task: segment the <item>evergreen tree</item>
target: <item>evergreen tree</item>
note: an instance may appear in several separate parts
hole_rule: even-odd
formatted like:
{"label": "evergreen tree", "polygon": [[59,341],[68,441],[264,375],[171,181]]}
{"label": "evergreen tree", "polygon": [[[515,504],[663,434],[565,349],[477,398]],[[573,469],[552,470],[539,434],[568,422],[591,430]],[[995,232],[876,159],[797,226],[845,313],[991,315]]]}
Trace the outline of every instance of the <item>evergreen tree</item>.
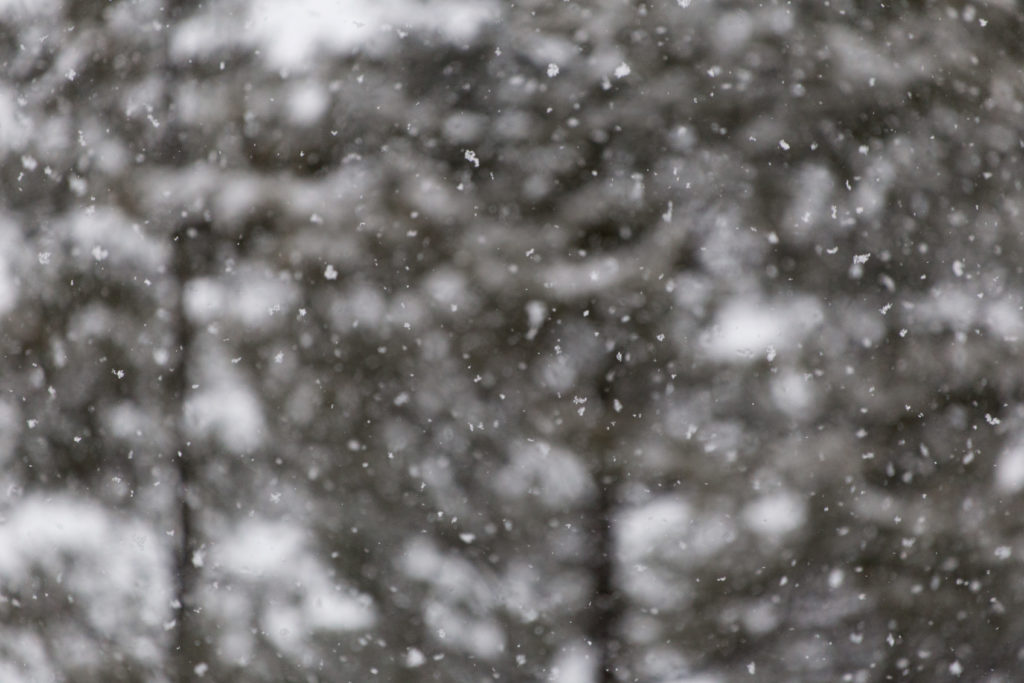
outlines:
{"label": "evergreen tree", "polygon": [[310,5],[299,3],[285,15],[268,3],[61,2],[0,5],[0,178],[6,203],[0,221],[3,475],[8,493],[0,539],[0,676],[14,680],[522,680],[591,681],[764,680],[1012,679],[1019,658],[1017,498],[1024,485],[1017,351],[1021,332],[1021,19],[1012,4],[869,3],[549,2],[373,6],[372,25],[324,16],[297,42],[286,40]]}

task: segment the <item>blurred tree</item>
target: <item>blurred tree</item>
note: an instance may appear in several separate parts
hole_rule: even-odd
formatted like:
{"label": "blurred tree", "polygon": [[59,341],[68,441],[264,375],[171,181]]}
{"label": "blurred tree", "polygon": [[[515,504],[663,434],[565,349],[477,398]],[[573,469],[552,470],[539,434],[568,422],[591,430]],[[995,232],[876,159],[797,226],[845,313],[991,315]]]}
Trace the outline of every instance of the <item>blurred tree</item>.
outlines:
{"label": "blurred tree", "polygon": [[[0,280],[6,398],[0,409],[9,521],[0,543],[23,548],[0,568],[5,585],[0,662],[16,676],[84,680],[525,680],[582,681],[779,680],[1012,679],[1020,657],[1021,544],[1014,506],[1024,485],[1018,349],[1021,332],[1021,16],[1013,3],[737,3],[687,2],[355,3],[333,16],[299,2],[284,14],[271,3],[53,3],[3,5],[0,176],[6,198]],[[136,544],[107,562],[138,568],[112,589],[102,582],[105,550],[127,535]],[[141,595],[152,601],[141,616],[100,609]]]}

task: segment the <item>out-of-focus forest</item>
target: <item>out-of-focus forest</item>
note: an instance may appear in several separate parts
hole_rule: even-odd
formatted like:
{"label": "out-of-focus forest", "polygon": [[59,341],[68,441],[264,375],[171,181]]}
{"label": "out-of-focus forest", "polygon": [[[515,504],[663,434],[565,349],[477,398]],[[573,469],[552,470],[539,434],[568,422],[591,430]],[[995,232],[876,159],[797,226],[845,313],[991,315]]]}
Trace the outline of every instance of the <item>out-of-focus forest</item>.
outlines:
{"label": "out-of-focus forest", "polygon": [[1019,0],[941,1],[493,0],[0,0],[0,681],[98,682],[547,681],[554,683],[722,683],[733,681],[1017,681],[1024,661],[1024,14]]}

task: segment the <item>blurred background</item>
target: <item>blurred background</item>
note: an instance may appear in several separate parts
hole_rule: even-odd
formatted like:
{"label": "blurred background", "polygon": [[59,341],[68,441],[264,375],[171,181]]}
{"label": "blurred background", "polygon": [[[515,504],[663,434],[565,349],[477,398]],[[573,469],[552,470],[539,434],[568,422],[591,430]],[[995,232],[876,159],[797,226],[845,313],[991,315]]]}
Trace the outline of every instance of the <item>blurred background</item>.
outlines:
{"label": "blurred background", "polygon": [[1015,681],[1024,665],[1024,308],[1024,9],[1019,1],[655,0],[0,0],[0,680],[92,682],[549,681],[556,683],[713,683],[733,681]]}

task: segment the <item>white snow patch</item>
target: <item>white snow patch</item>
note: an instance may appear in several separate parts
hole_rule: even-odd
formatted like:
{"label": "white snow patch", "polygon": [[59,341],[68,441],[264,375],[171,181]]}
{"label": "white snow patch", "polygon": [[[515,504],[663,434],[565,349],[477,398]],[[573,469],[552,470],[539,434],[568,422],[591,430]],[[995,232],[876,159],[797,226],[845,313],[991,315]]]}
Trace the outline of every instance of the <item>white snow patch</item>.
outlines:
{"label": "white snow patch", "polygon": [[563,649],[555,658],[549,669],[549,674],[547,680],[551,683],[592,683],[598,660],[598,654],[583,644],[576,644]]}
{"label": "white snow patch", "polygon": [[1021,306],[1006,299],[990,302],[985,311],[984,317],[986,326],[995,335],[1007,342],[1016,342],[1024,337],[1024,314],[1022,314]]}
{"label": "white snow patch", "polygon": [[526,340],[533,340],[545,321],[548,313],[548,307],[544,302],[537,300],[532,300],[526,303],[526,309],[529,328],[526,335]]}
{"label": "white snow patch", "polygon": [[701,564],[718,553],[736,539],[736,529],[731,519],[722,511],[712,509],[696,514],[692,503],[678,495],[664,495],[619,512],[615,521],[615,541],[623,572],[623,587],[634,600],[652,607],[681,607],[693,596],[687,591],[679,590],[678,571],[682,568]]}
{"label": "white snow patch", "polygon": [[0,471],[4,470],[13,456],[21,433],[21,414],[16,403],[9,401],[0,401]]}
{"label": "white snow patch", "polygon": [[415,647],[411,647],[407,651],[405,659],[405,666],[408,668],[417,668],[426,662],[426,657],[422,651]]}
{"label": "white snow patch", "polygon": [[5,593],[22,591],[27,595],[33,592],[33,576],[38,573],[63,586],[75,600],[76,608],[100,636],[113,639],[136,656],[159,656],[156,646],[162,638],[162,624],[169,614],[168,606],[171,594],[170,558],[161,535],[144,523],[118,515],[101,506],[70,497],[46,495],[23,498],[4,513],[4,523],[0,525],[0,581]]}
{"label": "white snow patch", "polygon": [[625,511],[621,516],[618,535],[623,553],[627,557],[637,556],[645,553],[662,542],[666,537],[687,528],[693,520],[693,509],[688,503],[677,497],[664,496],[642,506]]}
{"label": "white snow patch", "polygon": [[[186,285],[184,293],[186,315],[197,324],[204,325],[217,321],[233,323],[252,330],[267,329],[275,324],[284,324],[284,316],[278,315],[291,309],[297,298],[297,291],[293,284],[252,267],[223,278],[206,277],[190,280]],[[329,265],[324,274],[326,278],[331,270]]]}
{"label": "white snow patch", "polygon": [[790,417],[797,418],[807,418],[814,412],[816,393],[811,382],[799,373],[794,371],[785,371],[776,375],[771,381],[771,396],[777,406]]}
{"label": "white snow patch", "polygon": [[0,0],[0,17],[12,19],[22,19],[33,15],[42,16],[58,12],[62,6],[60,0]]}
{"label": "white snow patch", "polygon": [[90,207],[67,218],[63,229],[69,233],[75,245],[83,252],[97,261],[110,260],[114,266],[151,271],[159,270],[169,261],[170,252],[167,243],[151,236],[117,207],[110,206]]}
{"label": "white snow patch", "polygon": [[[443,126],[443,134],[450,143],[458,145],[476,142],[481,139],[490,124],[490,120],[484,115],[468,111],[459,111],[452,114],[445,119]],[[429,187],[428,191],[435,193],[440,191],[436,183],[429,183],[434,187]]]}
{"label": "white snow patch", "polygon": [[[369,628],[377,621],[371,598],[359,594],[338,582],[331,571],[313,553],[307,541],[307,532],[300,526],[281,521],[246,520],[220,537],[226,540],[213,546],[210,553],[214,571],[232,581],[255,584],[261,589],[254,592],[260,602],[256,605],[262,630],[282,650],[295,658],[307,654],[310,638],[315,632],[356,631]],[[219,590],[210,594],[211,609],[225,619],[233,619],[238,609],[230,592]]]}
{"label": "white snow patch", "polygon": [[[21,248],[17,236],[20,232],[13,221],[8,220],[6,216],[0,216],[0,316],[12,311],[17,302],[19,286],[11,270],[11,262]],[[4,125],[0,121],[0,128]]]}
{"label": "white snow patch", "polygon": [[45,639],[36,632],[31,632],[26,629],[20,629],[16,627],[0,628],[0,636],[5,647],[5,656],[0,662],[0,679],[6,683],[36,683],[40,681],[59,681],[67,672],[58,673],[56,669],[59,665],[49,651]]}
{"label": "white snow patch", "polygon": [[803,526],[806,516],[805,506],[794,494],[784,491],[765,496],[747,505],[744,509],[742,514],[744,522],[750,530],[758,534],[768,536],[781,536],[792,532]]}
{"label": "white snow patch", "polygon": [[383,38],[399,37],[405,31],[437,33],[450,42],[465,43],[498,14],[494,4],[486,1],[468,3],[455,0],[437,0],[428,3],[412,0],[294,0],[287,2],[276,0],[256,0],[251,3],[246,27],[248,40],[264,46],[264,54],[272,65],[284,68],[297,68],[308,62],[319,48],[336,53],[350,53]]}
{"label": "white snow patch", "polygon": [[345,331],[363,324],[373,326],[382,324],[388,309],[388,302],[377,289],[366,283],[356,283],[347,288],[343,294],[337,297],[331,305],[330,316],[334,329]]}
{"label": "white snow patch", "polygon": [[935,325],[944,325],[956,330],[965,330],[975,325],[980,311],[979,301],[976,296],[962,288],[949,287],[945,288],[935,287],[928,298],[916,307],[921,320]]}
{"label": "white snow patch", "polygon": [[224,307],[227,296],[221,284],[212,278],[198,278],[188,282],[184,290],[184,306],[187,317],[196,322],[210,322],[220,315]]}
{"label": "white snow patch", "polygon": [[17,150],[23,149],[28,142],[33,130],[31,119],[17,106],[17,91],[4,85],[0,85],[0,151]]}
{"label": "white snow patch", "polygon": [[452,310],[456,310],[469,305],[471,296],[466,278],[464,274],[451,268],[438,268],[425,279],[424,287],[434,301]]}
{"label": "white snow patch", "polygon": [[595,257],[582,262],[559,262],[548,267],[544,273],[544,287],[561,296],[574,295],[579,296],[613,287],[628,273],[618,259],[611,257]]}
{"label": "white snow patch", "polygon": [[[501,654],[506,649],[505,632],[494,619],[478,615],[486,612],[496,601],[494,586],[471,564],[456,554],[442,552],[431,542],[422,537],[408,543],[401,559],[402,568],[408,576],[428,585],[429,594],[425,602],[425,619],[432,633],[447,647],[454,647],[489,661]],[[476,605],[472,612],[466,610],[465,605]]]}
{"label": "white snow patch", "polygon": [[254,393],[242,383],[225,377],[220,382],[200,389],[188,397],[185,404],[185,420],[192,431],[202,435],[215,437],[225,448],[235,452],[249,452],[262,442],[264,422],[261,405]]}
{"label": "white snow patch", "polygon": [[495,490],[515,500],[525,496],[535,497],[544,507],[555,509],[561,508],[583,498],[592,492],[592,483],[588,473],[578,457],[569,451],[551,446],[545,442],[538,443],[521,441],[512,445],[509,464],[499,471],[494,480]]}
{"label": "white snow patch", "polygon": [[324,115],[330,103],[329,97],[322,84],[312,81],[304,81],[293,86],[287,100],[287,108],[289,117],[293,123],[300,125],[309,125],[314,123]]}
{"label": "white snow patch", "polygon": [[[666,681],[666,683],[723,683],[724,679],[710,674],[697,674],[681,678],[676,678]],[[688,6],[690,0],[680,0],[681,6]],[[683,1],[687,1],[687,5],[682,5]]]}
{"label": "white snow patch", "polygon": [[749,13],[742,11],[732,11],[724,14],[718,21],[714,29],[715,43],[724,53],[733,53],[744,47],[754,34],[755,24]]}
{"label": "white snow patch", "polygon": [[1024,437],[1013,440],[1007,449],[1000,455],[995,468],[996,486],[999,491],[1006,493],[1016,493],[1024,488]]}
{"label": "white snow patch", "polygon": [[751,298],[739,297],[726,303],[719,312],[710,331],[702,335],[702,345],[705,353],[714,360],[738,363],[747,362],[766,357],[770,348],[780,355],[799,347],[804,337],[819,325],[824,318],[820,303],[809,297],[798,297],[793,299],[766,302]]}

